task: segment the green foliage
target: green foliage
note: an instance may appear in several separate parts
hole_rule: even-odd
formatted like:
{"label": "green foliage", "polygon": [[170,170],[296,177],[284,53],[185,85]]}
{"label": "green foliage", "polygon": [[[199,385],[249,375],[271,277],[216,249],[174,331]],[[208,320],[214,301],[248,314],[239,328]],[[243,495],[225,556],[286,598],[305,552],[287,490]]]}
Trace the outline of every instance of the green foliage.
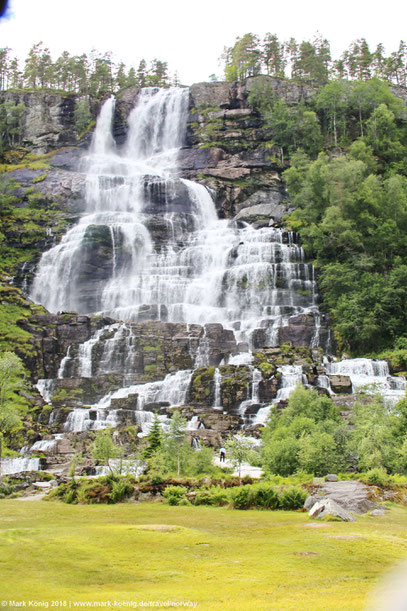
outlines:
{"label": "green foliage", "polygon": [[15,392],[25,388],[25,368],[20,358],[15,354],[11,352],[5,352],[0,357],[0,460],[2,455],[3,438],[6,442],[22,427],[22,423],[15,400]]}
{"label": "green foliage", "polygon": [[168,500],[168,504],[174,506],[178,505],[182,499],[186,499],[186,495],[188,491],[186,487],[180,486],[169,486],[163,491],[163,496]]}
{"label": "green foliage", "polygon": [[154,452],[160,448],[162,444],[162,431],[160,422],[157,413],[155,413],[153,421],[146,438],[147,445],[143,450],[142,454],[144,459],[150,458]]}
{"label": "green foliage", "polygon": [[359,478],[364,482],[368,484],[372,484],[382,486],[387,483],[388,483],[389,479],[387,472],[381,468],[376,468],[369,470],[363,477]]}
{"label": "green foliage", "polygon": [[72,457],[71,462],[69,467],[68,476],[74,478],[76,469],[79,464],[84,461],[83,453],[79,452],[75,452],[74,456]]}
{"label": "green foliage", "polygon": [[269,484],[263,483],[255,487],[253,495],[253,502],[255,506],[268,509],[278,509],[280,506],[280,496],[278,492],[274,487]]}
{"label": "green foliage", "polygon": [[17,104],[12,100],[0,103],[0,155],[9,148],[18,146],[20,144],[24,129],[24,124],[26,108],[23,102]]}
{"label": "green foliage", "polygon": [[254,446],[251,440],[242,436],[236,435],[225,443],[225,447],[228,458],[239,472],[239,479],[241,476],[241,469],[243,462],[251,463],[255,458]]}
{"label": "green foliage", "polygon": [[[10,49],[0,49],[0,89],[13,88],[18,90],[25,89],[48,89],[66,92],[73,92],[82,95],[91,95],[99,97],[127,87],[142,87],[149,86],[168,87],[171,83],[166,62],[154,58],[148,67],[145,60],[141,60],[137,73],[134,67],[127,69],[122,61],[117,65],[113,62],[111,52],[102,53],[92,50],[88,57],[86,54],[71,56],[66,50],[53,62],[49,49],[44,46],[42,40],[32,46],[25,61],[24,70],[19,70],[18,58],[11,59],[9,55]],[[173,84],[179,86],[178,78],[174,75]]]}
{"label": "green foliage", "polygon": [[268,422],[262,433],[263,444],[261,454],[263,467],[268,474],[276,474],[287,476],[295,473],[299,470],[314,474],[319,476],[339,469],[343,464],[347,464],[349,453],[348,444],[349,432],[344,426],[339,414],[338,409],[331,399],[299,384],[289,398],[287,408],[282,411],[271,410]]}
{"label": "green foliage", "polygon": [[373,469],[387,469],[391,471],[395,470],[397,458],[395,438],[396,425],[397,423],[395,415],[389,413],[381,397],[376,396],[368,403],[356,403],[353,412],[353,420],[355,427],[352,438],[352,443],[353,449],[358,459],[358,466],[361,471]]}
{"label": "green foliage", "polygon": [[122,502],[124,499],[132,494],[134,490],[134,486],[128,479],[124,478],[120,478],[116,481],[112,481],[112,489],[109,496],[112,503]]}
{"label": "green foliage", "polygon": [[91,448],[92,457],[96,460],[109,467],[112,474],[114,470],[110,462],[113,459],[122,458],[123,454],[123,451],[121,447],[113,441],[111,432],[109,429],[105,429],[98,432],[92,445]]}
{"label": "green foliage", "polygon": [[251,33],[247,33],[241,38],[237,38],[234,46],[229,49],[225,49],[225,59],[226,63],[225,76],[227,81],[236,80],[242,80],[249,76],[254,76],[260,73],[261,67],[261,52],[259,48],[259,38]]}
{"label": "green foliage", "polygon": [[9,497],[14,494],[15,490],[15,489],[14,485],[5,478],[4,480],[0,482],[0,499],[4,498]]}
{"label": "green foliage", "polygon": [[178,477],[181,473],[181,462],[185,461],[186,447],[185,439],[186,419],[182,418],[179,412],[175,411],[171,416],[169,431],[165,439],[165,449],[168,459],[175,461],[176,466],[176,470]]}
{"label": "green foliage", "polygon": [[121,502],[130,497],[134,492],[134,479],[131,475],[123,476],[114,476],[113,475],[92,479],[84,477],[77,479],[73,479],[67,483],[61,484],[47,495],[47,500],[58,499],[69,504],[109,504]]}
{"label": "green foliage", "polygon": [[218,486],[212,486],[207,490],[199,490],[194,499],[194,505],[200,505],[223,506],[229,504],[229,498],[226,490]]}
{"label": "green foliage", "polygon": [[91,122],[92,118],[90,107],[89,98],[84,98],[78,100],[75,107],[74,114],[75,124],[75,128],[78,134],[80,134],[86,130]]}
{"label": "green foliage", "polygon": [[[150,430],[152,438],[161,442],[150,453],[148,445],[144,451],[150,455],[147,457],[149,472],[161,477],[173,474],[179,476],[194,476],[202,474],[210,474],[218,472],[218,468],[213,466],[212,462],[213,456],[213,449],[205,447],[195,450],[186,439],[186,420],[181,417],[180,413],[176,410],[172,415],[168,432],[161,431],[158,418],[156,417],[158,428],[153,429],[154,423]],[[160,436],[155,438],[158,431]]]}
{"label": "green foliage", "polygon": [[[349,48],[344,51],[339,59],[332,60],[329,41],[317,33],[312,40],[298,42],[292,37],[284,42],[279,41],[277,35],[267,32],[262,42],[257,35],[250,33],[236,39],[234,46],[225,48],[221,58],[224,63],[225,80],[229,81],[245,79],[249,76],[260,74],[264,69],[267,75],[283,78],[287,76],[296,80],[326,83],[330,77],[338,80],[353,79],[360,84],[374,77],[405,86],[407,82],[406,55],[406,44],[401,40],[397,50],[386,57],[383,45],[379,43],[375,51],[371,51],[366,40],[362,38],[352,42]],[[359,92],[354,100],[363,113],[364,94]],[[368,92],[373,98],[375,92],[373,88]]]}
{"label": "green foliage", "polygon": [[[307,253],[315,259],[319,272],[325,307],[331,312],[335,327],[335,333],[340,348],[359,354],[379,350],[392,345],[398,337],[407,335],[406,321],[403,311],[406,297],[407,257],[405,234],[407,227],[407,180],[405,176],[389,169],[400,161],[400,141],[394,127],[394,114],[381,104],[366,123],[366,129],[370,139],[354,141],[347,154],[331,157],[322,152],[314,162],[301,152],[293,155],[291,167],[283,174],[296,209],[287,220],[292,228],[300,232]],[[384,174],[376,173],[383,169],[387,169]]]}
{"label": "green foliage", "polygon": [[254,498],[253,500],[252,487],[249,485],[244,485],[246,486],[237,487],[230,489],[230,498],[232,507],[235,509],[245,510],[250,508],[253,504]]}
{"label": "green foliage", "polygon": [[306,491],[300,488],[289,488],[283,491],[280,499],[281,507],[286,510],[294,510],[302,508],[306,499],[308,495]]}

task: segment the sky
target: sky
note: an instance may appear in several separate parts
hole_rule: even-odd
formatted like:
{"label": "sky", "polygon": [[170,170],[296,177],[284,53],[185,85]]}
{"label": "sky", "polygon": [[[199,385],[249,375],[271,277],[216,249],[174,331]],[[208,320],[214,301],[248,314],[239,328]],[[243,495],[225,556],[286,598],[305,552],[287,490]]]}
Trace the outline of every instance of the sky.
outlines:
{"label": "sky", "polygon": [[323,0],[278,0],[170,0],[8,0],[10,6],[0,21],[0,47],[10,47],[16,56],[25,59],[32,44],[42,41],[50,50],[54,60],[65,50],[72,54],[89,53],[93,48],[102,53],[111,50],[115,62],[123,61],[129,68],[132,64],[136,69],[141,58],[145,58],[148,62],[155,58],[168,62],[170,73],[177,71],[181,82],[186,85],[207,80],[212,73],[222,78],[223,71],[219,62],[224,46],[232,47],[237,37],[251,32],[263,37],[266,32],[276,33],[281,41],[294,37],[297,41],[311,40],[317,30],[330,41],[332,54],[335,59],[357,38],[365,37],[372,50],[382,41],[387,53],[397,50],[400,39],[406,39],[407,4],[398,0],[341,0],[334,2]]}

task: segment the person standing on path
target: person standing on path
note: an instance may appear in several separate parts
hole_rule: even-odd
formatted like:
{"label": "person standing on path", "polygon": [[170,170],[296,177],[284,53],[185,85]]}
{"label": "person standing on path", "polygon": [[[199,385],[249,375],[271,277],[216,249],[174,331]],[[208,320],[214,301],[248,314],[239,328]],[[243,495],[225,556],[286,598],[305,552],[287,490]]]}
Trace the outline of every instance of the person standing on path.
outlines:
{"label": "person standing on path", "polygon": [[225,462],[225,460],[226,452],[224,447],[221,447],[219,451],[220,455],[220,462]]}

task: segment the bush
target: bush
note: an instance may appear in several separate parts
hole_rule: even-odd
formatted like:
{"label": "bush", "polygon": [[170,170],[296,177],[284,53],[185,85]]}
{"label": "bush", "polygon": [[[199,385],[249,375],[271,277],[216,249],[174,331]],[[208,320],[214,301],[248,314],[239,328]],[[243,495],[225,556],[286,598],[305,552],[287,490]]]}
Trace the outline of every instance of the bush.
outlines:
{"label": "bush", "polygon": [[194,505],[207,505],[218,506],[227,505],[229,501],[226,491],[218,486],[212,487],[207,490],[200,490],[195,497]]}
{"label": "bush", "polygon": [[306,499],[308,495],[307,492],[300,488],[296,487],[292,487],[287,489],[282,492],[280,499],[282,509],[287,510],[293,510],[302,508]]}
{"label": "bush", "polygon": [[14,493],[14,486],[10,483],[6,481],[4,481],[0,486],[0,498],[5,498],[3,497],[9,496]]}
{"label": "bush", "polygon": [[237,487],[230,490],[230,497],[233,509],[243,509],[241,510],[249,509],[253,504],[253,499],[252,486],[246,485],[241,487]]}
{"label": "bush", "polygon": [[179,505],[180,499],[186,499],[187,488],[183,486],[169,486],[164,490],[163,496],[168,499],[168,504],[174,506]]}
{"label": "bush", "polygon": [[256,507],[272,509],[278,509],[280,505],[280,496],[277,490],[270,485],[266,484],[260,484],[254,488],[253,493],[253,500]]}
{"label": "bush", "polygon": [[[155,486],[162,484],[164,480],[162,476],[158,474],[154,474],[153,476],[152,474],[150,480],[152,485]],[[139,477],[139,481],[143,481],[140,479]],[[147,480],[142,480],[145,481]],[[148,481],[148,478],[147,479]]]}
{"label": "bush", "polygon": [[76,499],[76,491],[71,489],[67,490],[63,497],[64,502],[69,504],[73,504],[77,502]]}
{"label": "bush", "polygon": [[191,506],[191,505],[190,501],[186,498],[181,498],[178,503],[178,506]]}
{"label": "bush", "polygon": [[117,481],[112,481],[112,490],[109,496],[112,503],[116,503],[121,501],[125,498],[129,496],[133,493],[134,489],[133,485],[125,478],[121,478]]}
{"label": "bush", "polygon": [[209,490],[211,491],[210,492],[211,504],[215,506],[222,506],[227,505],[229,501],[228,496],[226,491],[220,487],[214,487]]}
{"label": "bush", "polygon": [[386,484],[390,483],[390,478],[385,470],[381,468],[373,468],[360,477],[360,478],[364,483],[382,486]]}
{"label": "bush", "polygon": [[200,490],[196,495],[194,501],[194,505],[212,505],[212,501],[211,497],[210,492],[209,490]]}
{"label": "bush", "polygon": [[85,479],[80,482],[77,493],[77,502],[83,504],[111,503],[110,495],[112,486],[114,482],[110,485],[105,481],[101,480],[91,481]]}

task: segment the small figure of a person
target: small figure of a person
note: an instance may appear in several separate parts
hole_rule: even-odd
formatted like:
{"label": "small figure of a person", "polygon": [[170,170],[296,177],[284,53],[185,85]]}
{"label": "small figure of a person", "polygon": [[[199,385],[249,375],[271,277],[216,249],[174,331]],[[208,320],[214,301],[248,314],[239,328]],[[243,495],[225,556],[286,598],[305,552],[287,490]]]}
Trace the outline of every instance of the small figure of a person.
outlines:
{"label": "small figure of a person", "polygon": [[220,455],[220,462],[225,462],[225,460],[226,452],[224,447],[221,447],[219,451]]}

